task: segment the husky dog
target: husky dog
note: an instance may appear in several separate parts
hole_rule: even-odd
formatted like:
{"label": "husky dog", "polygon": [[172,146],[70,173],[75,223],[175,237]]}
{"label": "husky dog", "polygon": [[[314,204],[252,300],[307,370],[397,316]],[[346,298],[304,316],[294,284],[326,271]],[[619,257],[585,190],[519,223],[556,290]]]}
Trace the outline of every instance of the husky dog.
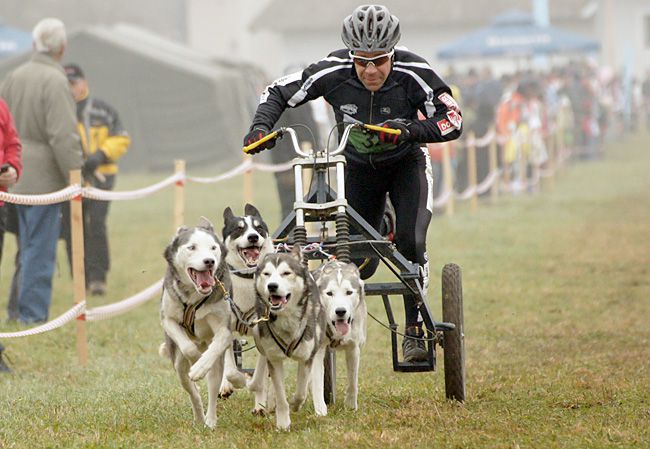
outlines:
{"label": "husky dog", "polygon": [[[262,218],[260,212],[252,204],[246,204],[244,210],[244,216],[235,216],[229,206],[223,212],[224,224],[222,232],[223,239],[227,252],[225,260],[231,273],[234,301],[241,312],[241,317],[244,322],[249,322],[254,317],[256,297],[254,279],[254,273],[257,268],[258,263],[265,254],[273,252],[272,240],[269,236],[268,227]],[[233,386],[225,377],[221,383],[220,396],[225,398],[233,394]],[[226,369],[235,369],[229,364],[235,357],[228,355],[225,360]],[[248,330],[240,326],[237,330],[242,334],[247,334]],[[227,350],[232,354],[232,347]]]}
{"label": "husky dog", "polygon": [[327,335],[329,339],[331,348],[345,351],[347,371],[347,387],[345,397],[345,403],[346,407],[356,410],[358,406],[357,400],[358,392],[358,373],[360,358],[360,350],[366,339],[366,326],[367,310],[365,301],[364,284],[360,277],[359,271],[356,265],[333,260],[321,266],[313,273],[316,281],[322,303],[324,307],[327,321]]}
{"label": "husky dog", "polygon": [[[160,312],[162,326],[165,333],[165,341],[160,348],[160,354],[171,359],[182,386],[189,394],[196,422],[212,428],[216,425],[216,403],[219,385],[224,374],[224,353],[232,343],[232,331],[235,321],[230,305],[226,300],[231,288],[230,277],[225,260],[226,249],[215,234],[212,224],[203,217],[197,227],[180,227],[172,241],[166,248],[164,254],[168,267],[164,280]],[[208,389],[208,407],[205,417],[201,397],[194,382],[207,375]],[[245,385],[245,377],[235,369],[225,372],[226,377],[240,388]]]}
{"label": "husky dog", "polygon": [[[259,264],[255,276],[255,284],[257,295],[256,309],[258,317],[269,318],[265,321],[260,321],[253,329],[256,346],[260,353],[253,378],[248,384],[248,388],[255,392],[256,402],[253,413],[263,414],[263,405],[259,399],[264,392],[264,381],[269,370],[275,395],[276,409],[276,427],[281,430],[288,430],[290,426],[289,406],[295,413],[306,401],[308,386],[310,382],[314,408],[317,415],[324,417],[327,413],[323,390],[324,384],[323,360],[327,341],[326,332],[325,311],[320,302],[316,286],[310,273],[301,263],[300,249],[296,245],[291,253],[266,254]],[[298,362],[296,391],[290,402],[287,401],[284,383],[284,362],[287,358]]]}

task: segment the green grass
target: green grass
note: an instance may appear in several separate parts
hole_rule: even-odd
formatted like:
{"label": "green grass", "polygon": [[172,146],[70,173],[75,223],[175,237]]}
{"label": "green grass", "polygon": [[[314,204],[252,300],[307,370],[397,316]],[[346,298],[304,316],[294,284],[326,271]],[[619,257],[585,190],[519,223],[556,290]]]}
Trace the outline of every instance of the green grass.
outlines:
{"label": "green grass", "polygon": [[[190,405],[168,362],[156,354],[162,336],[156,299],[125,315],[107,321],[88,323],[90,362],[85,368],[76,361],[74,324],[43,335],[3,341],[16,374],[0,377],[0,448],[73,447],[141,448],[175,447],[218,448],[276,447],[399,448],[650,448],[650,278],[650,139],[645,135],[608,147],[606,159],[572,165],[563,169],[552,188],[546,185],[540,194],[500,198],[496,204],[483,203],[475,215],[461,204],[455,216],[434,218],[429,231],[429,248],[433,275],[429,295],[433,314],[440,315],[440,268],[453,260],[463,268],[468,398],[464,405],[445,401],[442,354],[439,350],[439,371],[434,373],[406,374],[392,372],[387,331],[370,320],[368,343],[362,354],[359,412],[353,413],[342,408],[344,372],[340,358],[338,400],[326,418],[315,418],[310,404],[293,416],[291,433],[275,432],[274,417],[259,419],[250,415],[252,396],[245,391],[218,405],[218,429],[211,431],[192,425]],[[163,249],[172,236],[172,188],[140,201],[113,202],[109,221],[113,259],[107,298],[90,298],[89,307],[128,297],[161,277],[164,271]],[[241,178],[221,184],[187,186],[187,223],[204,214],[220,228],[222,211],[227,204],[241,210]],[[273,227],[279,223],[278,203],[271,175],[255,173],[256,203]],[[55,316],[72,306],[72,287],[65,257],[59,257],[51,316]],[[9,236],[0,273],[0,307],[4,310],[12,269],[13,239]],[[118,190],[144,187],[164,177],[125,175],[119,179]],[[371,297],[370,312],[383,319],[381,303]],[[290,371],[288,386],[292,390],[294,371]],[[2,323],[1,331],[17,329]]]}

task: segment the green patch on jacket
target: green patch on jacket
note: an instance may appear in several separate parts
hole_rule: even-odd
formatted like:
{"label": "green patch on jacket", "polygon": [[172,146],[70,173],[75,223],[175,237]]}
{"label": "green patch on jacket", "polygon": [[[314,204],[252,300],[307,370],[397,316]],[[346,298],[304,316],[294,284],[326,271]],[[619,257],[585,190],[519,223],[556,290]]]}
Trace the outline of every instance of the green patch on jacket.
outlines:
{"label": "green patch on jacket", "polygon": [[397,146],[395,144],[383,143],[379,142],[379,134],[376,132],[358,128],[353,128],[350,133],[348,142],[353,145],[357,152],[364,154],[371,154],[394,150]]}

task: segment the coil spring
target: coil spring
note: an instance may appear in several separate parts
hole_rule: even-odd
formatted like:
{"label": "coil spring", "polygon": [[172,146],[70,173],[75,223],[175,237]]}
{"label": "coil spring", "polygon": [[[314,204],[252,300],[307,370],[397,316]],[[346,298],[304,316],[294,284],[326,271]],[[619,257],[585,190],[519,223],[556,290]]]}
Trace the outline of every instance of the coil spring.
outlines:
{"label": "coil spring", "polygon": [[337,243],[336,250],[336,255],[337,259],[345,263],[350,263],[350,249],[348,244],[350,240],[349,225],[348,218],[346,213],[338,213],[335,220],[336,226],[336,239]]}
{"label": "coil spring", "polygon": [[[297,245],[302,248],[307,245],[307,232],[305,226],[298,226],[294,228],[293,233],[294,245]],[[307,265],[307,258],[303,254],[303,259],[302,261],[304,265]]]}

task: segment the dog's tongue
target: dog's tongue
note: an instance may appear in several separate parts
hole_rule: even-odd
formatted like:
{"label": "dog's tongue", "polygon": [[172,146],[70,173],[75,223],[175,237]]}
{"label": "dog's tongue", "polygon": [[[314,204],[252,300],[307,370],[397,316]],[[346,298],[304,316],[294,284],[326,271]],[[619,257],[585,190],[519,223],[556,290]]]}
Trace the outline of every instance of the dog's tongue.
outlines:
{"label": "dog's tongue", "polygon": [[271,303],[273,306],[277,306],[282,304],[287,303],[287,298],[286,296],[272,295],[271,298]]}
{"label": "dog's tongue", "polygon": [[215,285],[215,281],[213,276],[209,269],[205,271],[195,271],[196,281],[197,285],[204,289]]}
{"label": "dog's tongue", "polygon": [[242,250],[242,252],[248,263],[256,263],[259,257],[260,252],[259,248],[255,247],[249,247],[251,248],[246,248]]}
{"label": "dog's tongue", "polygon": [[335,323],[335,327],[337,331],[338,332],[342,335],[346,335],[348,333],[349,329],[349,325],[346,320],[337,320]]}

